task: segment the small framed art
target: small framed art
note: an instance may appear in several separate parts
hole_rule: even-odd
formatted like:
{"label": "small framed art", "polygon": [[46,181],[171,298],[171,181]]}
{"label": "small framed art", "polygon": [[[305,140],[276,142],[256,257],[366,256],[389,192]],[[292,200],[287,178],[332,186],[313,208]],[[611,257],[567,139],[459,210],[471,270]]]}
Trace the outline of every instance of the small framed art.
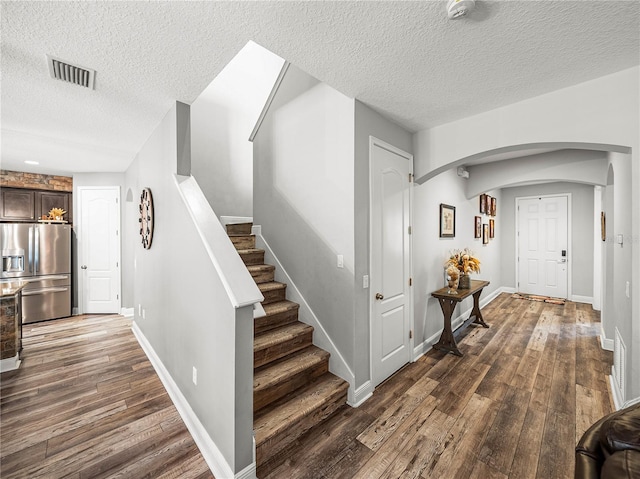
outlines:
{"label": "small framed art", "polygon": [[489,225],[487,224],[483,224],[483,244],[488,244],[489,242]]}
{"label": "small framed art", "polygon": [[479,198],[479,210],[480,214],[484,214],[486,213],[487,195],[485,194],[481,194]]}
{"label": "small framed art", "polygon": [[443,238],[451,237],[451,238],[455,237],[455,213],[456,207],[444,204],[440,204],[440,237]]}
{"label": "small framed art", "polygon": [[474,219],[474,238],[481,238],[482,236],[482,226],[481,217],[479,216],[475,216]]}
{"label": "small framed art", "polygon": [[492,239],[495,237],[495,221],[494,219],[490,219],[489,222],[489,238]]}
{"label": "small framed art", "polygon": [[495,197],[491,197],[490,208],[489,214],[495,217],[496,215],[497,204],[497,200]]}

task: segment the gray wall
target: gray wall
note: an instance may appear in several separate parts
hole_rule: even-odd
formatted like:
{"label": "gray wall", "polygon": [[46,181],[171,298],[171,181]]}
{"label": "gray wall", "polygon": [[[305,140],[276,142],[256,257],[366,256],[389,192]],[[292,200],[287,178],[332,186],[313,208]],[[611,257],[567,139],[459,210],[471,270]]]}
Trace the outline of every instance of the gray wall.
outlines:
{"label": "gray wall", "polygon": [[369,313],[371,290],[362,288],[363,276],[370,273],[370,227],[369,223],[370,215],[369,182],[369,137],[373,136],[390,144],[408,153],[412,153],[412,134],[383,117],[356,99],[355,104],[355,161],[354,188],[355,220],[354,224],[355,264],[354,286],[355,304],[355,364],[356,388],[370,379],[370,320]]}
{"label": "gray wall", "polygon": [[[337,136],[333,128],[336,122],[348,122],[353,128],[353,109],[351,101],[292,65],[289,69],[254,142],[254,224],[261,225],[262,234],[344,358],[349,367],[353,368],[354,347],[353,264],[353,190],[336,188],[344,183],[344,170],[349,179],[353,173],[353,138]],[[342,169],[332,169],[336,154],[344,158]],[[344,254],[345,267],[341,269],[336,267],[336,254]],[[318,219],[336,217],[334,225],[319,224]],[[327,105],[320,99],[327,100],[326,93],[334,103]]]}
{"label": "gray wall", "polygon": [[[178,132],[185,130],[177,125],[175,107],[170,110],[138,154],[126,173],[125,191],[132,191],[133,202],[126,202],[123,216],[129,225],[137,225],[137,198],[142,188],[150,187],[154,201],[155,225],[152,246],[147,250],[141,247],[137,228],[125,227],[123,243],[133,245],[133,292],[134,320],[146,338],[233,471],[237,472],[252,463],[252,357],[251,353],[252,317],[251,307],[234,309],[176,186],[174,178],[177,162]],[[198,370],[198,386],[191,381],[193,366]]]}
{"label": "gray wall", "polygon": [[571,249],[568,253],[572,264],[571,270],[572,290],[568,294],[589,297],[593,297],[593,249],[594,213],[593,206],[594,190],[593,186],[574,183],[562,182],[507,188],[502,189],[501,214],[501,220],[497,227],[503,239],[502,244],[502,272],[503,286],[516,288],[515,267],[515,252],[516,248],[515,225],[516,216],[515,207],[515,198],[520,197],[566,193],[571,193]]}

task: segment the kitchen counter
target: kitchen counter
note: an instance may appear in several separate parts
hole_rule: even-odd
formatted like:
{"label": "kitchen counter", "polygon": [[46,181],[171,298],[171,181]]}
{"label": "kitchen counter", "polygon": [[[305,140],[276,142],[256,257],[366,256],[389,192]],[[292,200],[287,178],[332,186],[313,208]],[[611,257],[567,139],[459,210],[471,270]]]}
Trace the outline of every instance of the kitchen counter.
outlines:
{"label": "kitchen counter", "polygon": [[22,347],[22,326],[21,303],[21,291],[27,283],[18,280],[1,283],[0,312],[0,372],[10,371],[19,367],[20,363],[20,354]]}
{"label": "kitchen counter", "polygon": [[28,283],[18,280],[15,280],[6,282],[4,280],[1,284],[1,294],[0,298],[4,299],[6,297],[12,297],[14,296],[25,287]]}

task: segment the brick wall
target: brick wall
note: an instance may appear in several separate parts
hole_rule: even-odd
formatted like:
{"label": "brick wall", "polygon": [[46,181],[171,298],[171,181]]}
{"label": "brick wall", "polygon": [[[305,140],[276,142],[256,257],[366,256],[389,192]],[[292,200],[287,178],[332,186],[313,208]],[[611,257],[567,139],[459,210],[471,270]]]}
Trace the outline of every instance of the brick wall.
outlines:
{"label": "brick wall", "polygon": [[73,188],[73,178],[65,176],[47,175],[32,173],[11,171],[9,170],[0,170],[0,187],[28,188],[33,189],[52,190],[59,191],[72,192]]}

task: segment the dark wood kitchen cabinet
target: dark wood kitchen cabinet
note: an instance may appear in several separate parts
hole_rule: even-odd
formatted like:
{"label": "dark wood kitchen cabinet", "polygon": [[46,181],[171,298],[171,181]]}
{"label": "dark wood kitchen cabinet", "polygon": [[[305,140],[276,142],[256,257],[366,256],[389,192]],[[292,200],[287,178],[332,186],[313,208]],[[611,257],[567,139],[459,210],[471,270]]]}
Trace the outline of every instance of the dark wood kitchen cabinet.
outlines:
{"label": "dark wood kitchen cabinet", "polygon": [[23,221],[32,222],[36,220],[35,209],[35,191],[26,189],[1,188],[0,211],[0,220],[7,221]]}
{"label": "dark wood kitchen cabinet", "polygon": [[73,223],[72,208],[72,194],[68,192],[14,188],[3,188],[1,189],[0,202],[0,221],[25,222],[34,222],[41,218],[42,215],[47,215],[52,208],[61,208],[68,212],[62,217],[70,223]]}
{"label": "dark wood kitchen cabinet", "polygon": [[52,208],[61,208],[67,212],[62,218],[72,224],[71,203],[71,194],[64,192],[42,191],[36,192],[35,201],[35,215],[38,220],[43,215],[47,215]]}

